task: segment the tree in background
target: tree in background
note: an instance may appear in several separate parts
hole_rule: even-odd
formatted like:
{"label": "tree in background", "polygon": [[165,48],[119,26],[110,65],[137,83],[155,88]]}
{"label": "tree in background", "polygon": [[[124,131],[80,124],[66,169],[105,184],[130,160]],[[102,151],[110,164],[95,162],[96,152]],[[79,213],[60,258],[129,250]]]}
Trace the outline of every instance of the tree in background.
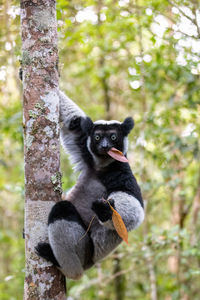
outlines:
{"label": "tree in background", "polygon": [[24,300],[53,299],[61,300],[66,299],[65,294],[65,278],[52,264],[45,261],[37,256],[35,249],[39,241],[47,240],[47,223],[49,211],[56,201],[60,201],[62,190],[61,183],[60,162],[59,123],[58,71],[57,70],[58,61],[57,40],[57,23],[56,16],[55,1],[48,0],[40,1],[34,1],[34,5],[26,1],[21,0],[21,16],[22,50],[23,90],[24,116],[24,146],[25,168],[25,229],[26,269],[24,293]]}
{"label": "tree in background", "polygon": [[[200,97],[199,84],[199,9],[197,1],[182,1],[154,0],[150,1],[106,0],[97,1],[89,0],[78,0],[66,1],[58,0],[57,8],[60,60],[61,88],[84,109],[94,120],[107,117],[121,120],[129,114],[135,118],[135,127],[130,139],[129,160],[136,176],[139,180],[146,203],[147,216],[144,226],[129,236],[130,246],[121,245],[118,251],[100,264],[86,273],[80,282],[68,282],[68,295],[74,299],[117,299],[116,279],[123,274],[123,300],[137,299],[148,300],[163,299],[167,300],[190,299],[199,300],[199,282],[200,244],[198,232],[200,228],[199,217],[199,168]],[[0,60],[2,66],[0,70],[0,114],[1,118],[0,151],[0,188],[1,202],[0,239],[2,247],[0,257],[2,267],[0,271],[0,299],[22,299],[23,289],[23,241],[21,237],[23,208],[23,169],[22,136],[20,97],[20,84],[17,78],[20,51],[18,3],[14,1],[4,1],[2,6],[4,18],[0,19],[1,30],[0,35]],[[63,188],[68,189],[75,181],[75,175],[71,170],[66,156],[62,155]],[[120,272],[117,264],[120,260]],[[109,115],[106,111],[109,104]]]}

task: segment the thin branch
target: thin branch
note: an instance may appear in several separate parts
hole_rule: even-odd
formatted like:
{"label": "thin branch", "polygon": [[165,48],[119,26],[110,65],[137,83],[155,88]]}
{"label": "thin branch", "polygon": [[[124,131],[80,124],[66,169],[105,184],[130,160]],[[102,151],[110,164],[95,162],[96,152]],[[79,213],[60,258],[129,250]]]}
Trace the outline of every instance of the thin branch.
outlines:
{"label": "thin branch", "polygon": [[182,15],[183,16],[187,18],[189,20],[195,25],[195,18],[196,17],[192,18],[185,13],[180,7],[177,3],[174,3],[170,0],[168,0],[169,4],[170,4],[178,9],[179,11]]}
{"label": "thin branch", "polygon": [[198,4],[196,1],[195,3],[194,6],[195,4],[194,8],[193,13],[195,17],[194,21],[196,25],[198,33],[198,38],[200,38],[200,26],[198,24],[198,18],[197,14],[198,10]]}

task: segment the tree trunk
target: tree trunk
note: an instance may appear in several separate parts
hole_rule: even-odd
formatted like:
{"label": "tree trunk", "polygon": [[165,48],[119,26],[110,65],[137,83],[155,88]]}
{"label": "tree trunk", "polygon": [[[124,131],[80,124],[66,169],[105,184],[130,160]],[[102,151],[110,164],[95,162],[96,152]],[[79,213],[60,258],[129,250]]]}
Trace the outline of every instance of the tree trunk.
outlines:
{"label": "tree trunk", "polygon": [[65,279],[59,271],[49,263],[38,257],[35,253],[35,247],[39,241],[47,241],[47,219],[49,211],[56,201],[61,201],[61,178],[59,170],[60,159],[59,130],[59,109],[58,86],[58,74],[57,67],[58,61],[56,16],[55,1],[51,0],[21,0],[21,16],[22,50],[23,88],[24,118],[24,144],[25,166],[25,237],[26,259],[26,269],[24,293],[24,300],[47,300],[66,299],[65,294]]}
{"label": "tree trunk", "polygon": [[112,273],[116,274],[120,274],[120,275],[115,277],[114,281],[115,295],[115,300],[123,300],[125,298],[126,286],[126,279],[125,275],[121,273],[122,271],[121,263],[121,259],[117,256],[118,255],[118,251],[116,251],[116,255],[115,259],[113,260],[115,261],[114,272]]}

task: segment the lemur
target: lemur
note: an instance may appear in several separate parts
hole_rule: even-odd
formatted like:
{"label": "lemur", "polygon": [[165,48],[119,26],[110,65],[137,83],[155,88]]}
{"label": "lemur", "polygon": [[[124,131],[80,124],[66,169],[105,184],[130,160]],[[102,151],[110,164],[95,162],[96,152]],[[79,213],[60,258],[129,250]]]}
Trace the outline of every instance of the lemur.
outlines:
{"label": "lemur", "polygon": [[80,278],[85,270],[89,268],[106,256],[119,245],[122,240],[114,228],[112,220],[112,211],[108,203],[102,199],[109,200],[110,205],[120,214],[128,231],[135,229],[141,224],[144,218],[144,207],[141,192],[137,182],[130,168],[129,164],[116,160],[108,154],[110,150],[114,148],[122,152],[126,158],[128,147],[128,135],[134,126],[133,118],[129,117],[122,122],[114,120],[110,121],[100,120],[94,122],[70,99],[63,92],[59,92],[60,104],[61,138],[62,144],[65,150],[70,156],[70,161],[75,165],[75,169],[80,172],[77,182],[68,194],[67,199],[56,203],[51,210],[48,219],[48,235],[49,243],[39,243],[36,248],[37,254],[56,265],[66,277],[76,280]]}

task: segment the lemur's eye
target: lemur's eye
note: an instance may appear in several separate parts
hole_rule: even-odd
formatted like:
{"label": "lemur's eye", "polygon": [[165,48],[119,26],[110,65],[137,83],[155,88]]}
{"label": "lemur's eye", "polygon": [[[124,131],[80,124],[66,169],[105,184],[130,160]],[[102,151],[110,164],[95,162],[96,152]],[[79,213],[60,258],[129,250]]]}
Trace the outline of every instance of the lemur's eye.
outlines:
{"label": "lemur's eye", "polygon": [[113,141],[116,140],[117,137],[116,134],[112,134],[111,137],[112,142]]}
{"label": "lemur's eye", "polygon": [[100,139],[100,135],[98,134],[96,134],[94,138],[95,138],[96,141],[99,141]]}

